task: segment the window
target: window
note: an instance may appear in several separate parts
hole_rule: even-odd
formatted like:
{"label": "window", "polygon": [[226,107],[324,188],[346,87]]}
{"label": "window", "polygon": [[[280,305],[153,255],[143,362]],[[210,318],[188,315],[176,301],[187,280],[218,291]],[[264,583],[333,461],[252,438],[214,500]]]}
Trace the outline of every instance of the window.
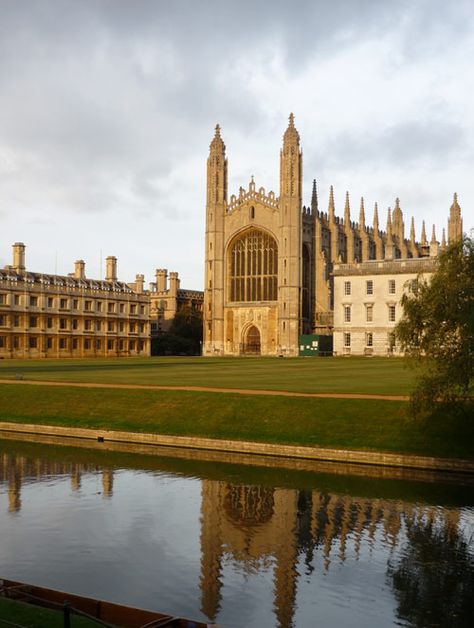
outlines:
{"label": "window", "polygon": [[107,329],[109,332],[113,332],[115,327],[113,322],[112,321],[108,321],[107,325]]}
{"label": "window", "polygon": [[140,314],[144,314],[145,312],[145,307],[146,306],[142,305],[140,307]]}
{"label": "window", "polygon": [[369,332],[367,333],[366,334],[366,346],[369,347],[373,347],[373,333]]}
{"label": "window", "polygon": [[73,309],[76,310],[78,309],[79,305],[79,301],[76,299],[74,299],[73,302]]}
{"label": "window", "polygon": [[30,316],[29,321],[29,327],[32,328],[36,328],[38,325],[38,317],[34,316]]}
{"label": "window", "polygon": [[97,312],[101,312],[102,310],[102,305],[103,305],[101,301],[97,301],[96,304],[96,310]]}
{"label": "window", "polygon": [[59,323],[59,327],[62,331],[63,330],[67,329],[67,319],[63,318],[60,318]]}
{"label": "window", "polygon": [[96,331],[101,331],[101,321],[96,321],[96,326],[95,324]]}
{"label": "window", "polygon": [[135,333],[136,331],[136,324],[134,323],[130,323],[130,333]]}
{"label": "window", "polygon": [[30,296],[30,306],[37,307],[38,305],[38,297],[36,296]]}
{"label": "window", "polygon": [[144,350],[144,341],[142,340],[140,341],[139,342],[139,350],[142,351]]}
{"label": "window", "polygon": [[366,294],[369,295],[373,295],[373,280],[367,280],[366,283]]}
{"label": "window", "polygon": [[86,331],[90,331],[92,328],[92,321],[90,320],[85,320],[84,326]]}
{"label": "window", "polygon": [[389,322],[395,322],[396,318],[396,306],[394,305],[389,305],[388,308],[388,318]]}
{"label": "window", "polygon": [[85,350],[89,350],[91,346],[90,340],[89,339],[85,339],[84,342],[84,348]]}
{"label": "window", "polygon": [[68,303],[67,299],[63,298],[61,298],[60,301],[60,309],[67,309],[68,305]]}
{"label": "window", "polygon": [[114,346],[113,348],[113,340],[108,340],[107,343],[107,349],[109,350],[113,350]]}
{"label": "window", "polygon": [[84,305],[84,309],[87,311],[91,311],[92,309],[92,301],[88,300],[86,300]]}
{"label": "window", "polygon": [[13,315],[13,326],[15,327],[19,327],[20,325],[20,317],[19,315],[15,315],[14,317]]}
{"label": "window", "polygon": [[6,346],[6,337],[4,336],[0,336],[0,348],[5,348]]}
{"label": "window", "polygon": [[78,348],[78,341],[75,337],[72,341],[72,349],[75,350]]}
{"label": "window", "polygon": [[389,351],[393,351],[395,348],[395,335],[393,332],[389,332],[387,336],[387,342],[389,350]]}
{"label": "window", "polygon": [[47,317],[47,328],[51,329],[53,326],[53,318],[49,317],[48,319]]}
{"label": "window", "polygon": [[6,326],[7,322],[7,317],[4,315],[0,315],[0,327],[2,326]]}
{"label": "window", "polygon": [[136,344],[135,340],[131,340],[133,341],[130,341],[129,347],[131,351],[134,351],[135,349]]}
{"label": "window", "polygon": [[19,306],[21,303],[21,299],[20,295],[14,295],[14,304],[15,306]]}
{"label": "window", "polygon": [[119,331],[122,332],[124,331],[124,323],[121,321],[119,324]]}
{"label": "window", "polygon": [[388,283],[388,290],[389,294],[395,294],[396,290],[396,286],[395,281],[394,279],[390,279]]}
{"label": "window", "polygon": [[351,295],[351,282],[349,281],[345,281],[344,284],[344,295],[348,296]]}
{"label": "window", "polygon": [[47,340],[47,349],[52,349],[53,345],[53,339],[50,337],[48,337]]}
{"label": "window", "polygon": [[108,305],[107,309],[108,313],[114,313],[115,309],[115,304],[109,302]]}
{"label": "window", "polygon": [[259,230],[252,229],[237,238],[230,247],[228,257],[230,301],[237,302],[271,301],[277,300],[278,277],[278,247],[276,241],[268,234]]}
{"label": "window", "polygon": [[366,322],[373,322],[373,305],[371,304],[367,305],[366,306]]}
{"label": "window", "polygon": [[139,328],[140,333],[144,333],[145,329],[145,327],[144,323],[140,323]]}
{"label": "window", "polygon": [[124,347],[124,342],[125,341],[121,340],[119,342],[119,350],[122,351],[123,351]]}
{"label": "window", "polygon": [[18,336],[14,336],[13,339],[13,349],[19,349],[20,344],[20,340]]}
{"label": "window", "polygon": [[72,328],[73,330],[77,330],[78,328],[78,319],[73,319],[72,322]]}
{"label": "window", "polygon": [[137,310],[137,308],[136,304],[131,304],[130,307],[130,313],[132,314],[136,314]]}
{"label": "window", "polygon": [[53,308],[54,306],[54,299],[52,297],[48,297],[47,302],[47,307],[49,308]]}
{"label": "window", "polygon": [[349,333],[344,333],[344,347],[350,347],[351,345],[351,334]]}
{"label": "window", "polygon": [[96,340],[95,344],[95,348],[98,350],[102,349],[101,348],[101,340],[99,339],[100,340]]}
{"label": "window", "polygon": [[30,337],[29,340],[29,348],[37,348],[38,341],[37,337]]}
{"label": "window", "polygon": [[66,342],[66,338],[60,338],[59,341],[59,348],[62,349],[66,349],[67,344]]}
{"label": "window", "polygon": [[344,322],[351,322],[351,306],[344,306]]}
{"label": "window", "polygon": [[0,293],[0,305],[5,305],[7,301],[6,297],[7,295],[2,293],[1,295]]}
{"label": "window", "polygon": [[119,308],[120,313],[124,313],[125,309],[125,305],[124,303],[120,303]]}

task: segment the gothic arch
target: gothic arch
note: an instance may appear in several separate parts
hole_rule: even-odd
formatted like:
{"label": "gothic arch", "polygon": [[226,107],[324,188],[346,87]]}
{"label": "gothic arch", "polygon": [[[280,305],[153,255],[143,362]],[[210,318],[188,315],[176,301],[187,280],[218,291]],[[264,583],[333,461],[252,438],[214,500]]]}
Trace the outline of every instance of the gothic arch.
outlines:
{"label": "gothic arch", "polygon": [[227,247],[227,293],[229,302],[245,302],[276,301],[278,288],[278,245],[276,239],[267,231],[257,227],[253,228],[247,228],[234,236]]}
{"label": "gothic arch", "polygon": [[256,325],[250,324],[243,329],[242,336],[242,353],[246,355],[261,355],[261,335],[260,331]]}

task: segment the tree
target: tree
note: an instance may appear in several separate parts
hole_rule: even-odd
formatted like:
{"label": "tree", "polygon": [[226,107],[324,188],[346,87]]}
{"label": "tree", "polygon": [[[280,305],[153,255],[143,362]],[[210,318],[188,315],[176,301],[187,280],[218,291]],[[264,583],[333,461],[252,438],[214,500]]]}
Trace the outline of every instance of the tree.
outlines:
{"label": "tree", "polygon": [[176,313],[171,324],[169,331],[161,334],[152,340],[152,355],[200,355],[202,336],[202,313],[195,310],[190,307],[184,307]]}
{"label": "tree", "polygon": [[416,415],[433,409],[438,402],[452,403],[471,393],[474,379],[474,237],[464,237],[462,241],[454,243],[440,256],[437,270],[429,280],[420,279],[416,288],[403,296],[402,301],[404,314],[394,331],[404,353],[412,359],[421,372],[417,385],[412,394],[412,406]]}

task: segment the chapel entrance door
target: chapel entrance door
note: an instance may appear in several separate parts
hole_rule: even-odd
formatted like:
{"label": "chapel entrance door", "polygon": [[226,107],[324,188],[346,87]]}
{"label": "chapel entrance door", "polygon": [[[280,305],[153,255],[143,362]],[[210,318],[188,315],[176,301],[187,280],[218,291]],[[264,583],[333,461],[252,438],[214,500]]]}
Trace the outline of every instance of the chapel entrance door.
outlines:
{"label": "chapel entrance door", "polygon": [[256,326],[253,325],[248,328],[244,340],[243,349],[243,353],[247,355],[260,355],[261,351],[261,347],[260,332]]}

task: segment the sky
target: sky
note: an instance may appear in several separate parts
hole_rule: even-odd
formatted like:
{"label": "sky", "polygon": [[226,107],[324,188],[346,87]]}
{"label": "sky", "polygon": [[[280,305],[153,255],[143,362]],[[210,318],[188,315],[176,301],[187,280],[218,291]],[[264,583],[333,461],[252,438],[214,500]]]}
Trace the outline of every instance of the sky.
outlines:
{"label": "sky", "polygon": [[399,196],[407,227],[413,214],[419,239],[422,220],[436,224],[438,240],[446,222],[454,191],[458,193],[466,231],[474,227],[474,0],[272,0],[202,0],[0,0],[0,267],[11,262],[11,244],[25,242],[27,270],[63,274],[72,272],[75,259],[85,259],[87,276],[97,278],[105,273],[105,256],[116,255],[120,280],[133,281],[136,273],[144,273],[146,282],[153,281],[156,267],[179,271],[182,288],[203,289],[206,161],[216,122],[220,124],[229,162],[229,195],[247,186],[252,174],[258,187],[279,192],[279,152],[289,113],[293,111],[303,150],[303,203],[310,204],[312,180],[317,179],[320,208],[327,211],[329,185],[334,185],[336,213],[343,216],[345,191],[349,190],[353,219],[357,220],[361,195],[365,199],[366,217],[370,222],[375,201],[384,224],[387,210]]}

